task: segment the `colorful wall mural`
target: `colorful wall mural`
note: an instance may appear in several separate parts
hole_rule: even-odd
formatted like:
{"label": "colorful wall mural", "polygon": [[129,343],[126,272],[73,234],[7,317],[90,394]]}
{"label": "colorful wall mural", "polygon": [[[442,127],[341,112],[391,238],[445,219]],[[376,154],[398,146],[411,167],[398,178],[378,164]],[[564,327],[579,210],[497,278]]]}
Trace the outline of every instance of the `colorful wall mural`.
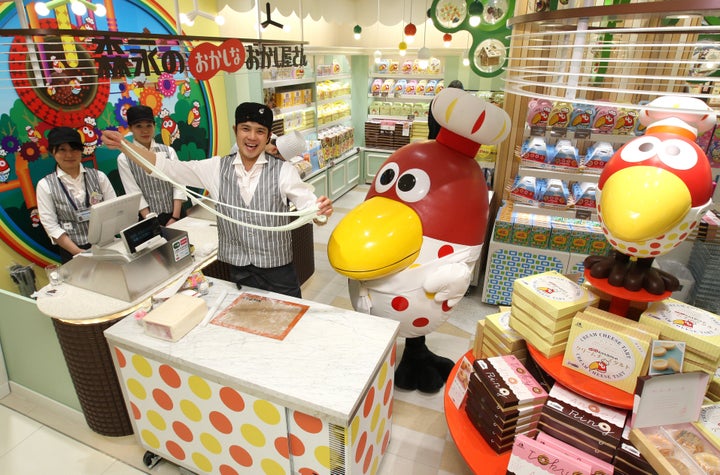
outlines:
{"label": "colorful wall mural", "polygon": [[[98,168],[109,176],[118,194],[124,193],[116,167],[117,152],[101,147],[100,131],[107,128],[127,130],[125,112],[131,105],[140,104],[151,106],[157,118],[157,142],[173,146],[182,161],[208,157],[215,148],[213,130],[217,121],[212,92],[209,82],[194,79],[187,69],[189,43],[152,37],[176,34],[174,17],[156,1],[106,0],[102,3],[95,0],[96,10],[89,8],[80,16],[69,3],[61,4],[42,16],[37,12],[34,2],[25,2],[26,23],[35,34],[38,29],[74,29],[78,36],[45,34],[34,36],[8,36],[8,30],[23,28],[24,19],[19,16],[14,3],[0,3],[0,237],[5,245],[30,262],[42,266],[58,258],[39,221],[36,208],[35,184],[54,169],[55,163],[47,148],[46,132],[53,127],[61,125],[77,128],[84,140],[83,162],[85,166]],[[132,38],[126,34],[95,36],[88,34],[92,31],[146,33]]]}

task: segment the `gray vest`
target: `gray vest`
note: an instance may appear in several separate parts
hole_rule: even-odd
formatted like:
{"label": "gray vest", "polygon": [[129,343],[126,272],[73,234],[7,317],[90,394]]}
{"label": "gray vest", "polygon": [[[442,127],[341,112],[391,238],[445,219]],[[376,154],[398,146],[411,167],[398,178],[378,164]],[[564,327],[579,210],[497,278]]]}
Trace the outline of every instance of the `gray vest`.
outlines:
{"label": "gray vest", "polygon": [[[268,163],[263,167],[258,184],[250,204],[245,204],[242,199],[233,163],[236,154],[232,154],[221,158],[219,193],[217,211],[243,222],[265,226],[275,226],[284,225],[290,222],[290,218],[285,216],[275,216],[252,213],[231,208],[220,203],[254,210],[278,212],[288,211],[288,205],[282,200],[279,190],[279,176],[283,161],[268,156]],[[261,268],[277,267],[290,263],[292,258],[291,231],[271,231],[259,230],[235,224],[218,218],[218,231],[219,239],[218,260],[239,266],[252,264]]]}
{"label": "gray vest", "polygon": [[[60,184],[60,180],[56,171],[46,176],[46,181],[49,184],[58,222],[74,243],[78,245],[84,245],[88,243],[87,239],[89,223],[88,221],[78,222],[77,219],[76,208],[79,210],[87,209],[86,202],[74,202],[74,208]],[[93,192],[98,193],[101,197],[102,202],[105,198],[101,192],[97,170],[90,168],[85,168],[84,179],[88,201],[90,196]]]}
{"label": "gray vest", "polygon": [[[133,161],[128,159],[129,167],[142,194],[148,204],[150,211],[157,214],[173,212],[173,187],[170,183],[148,175],[142,168]],[[169,157],[169,146],[153,142],[152,151],[156,153],[163,152]]]}

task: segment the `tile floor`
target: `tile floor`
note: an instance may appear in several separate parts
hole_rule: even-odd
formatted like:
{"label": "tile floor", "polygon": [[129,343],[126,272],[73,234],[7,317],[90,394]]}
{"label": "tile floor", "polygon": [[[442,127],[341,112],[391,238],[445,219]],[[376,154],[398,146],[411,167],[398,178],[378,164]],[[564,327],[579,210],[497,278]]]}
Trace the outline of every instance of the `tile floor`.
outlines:
{"label": "tile floor", "polygon": [[[146,473],[165,475],[190,472],[164,460],[151,469],[147,469],[142,461],[145,450],[137,444],[133,436],[114,438],[97,435],[88,428],[81,414],[21,388],[13,387],[11,394],[0,400],[0,475],[132,475]],[[443,413],[443,391],[433,395],[395,390],[393,429],[391,441],[379,470],[379,475],[471,475],[450,436]],[[326,258],[326,244],[333,225],[345,213],[364,200],[367,186],[358,186],[336,201],[335,214],[327,226],[314,228],[316,272],[303,286],[303,296],[308,299],[344,308],[352,308],[347,294],[346,279],[331,269]],[[437,353],[457,361],[469,348],[477,320],[488,314],[496,312],[498,308],[481,303],[479,289],[473,288],[472,292],[461,301],[448,322],[427,337],[428,346]],[[398,355],[402,353],[403,339],[398,339]]]}

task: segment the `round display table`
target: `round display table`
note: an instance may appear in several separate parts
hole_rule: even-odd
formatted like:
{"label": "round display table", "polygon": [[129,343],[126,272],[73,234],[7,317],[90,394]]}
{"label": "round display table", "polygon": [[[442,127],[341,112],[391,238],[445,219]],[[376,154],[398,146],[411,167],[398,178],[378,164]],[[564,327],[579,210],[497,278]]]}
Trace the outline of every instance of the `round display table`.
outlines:
{"label": "round display table", "polygon": [[608,311],[616,315],[624,317],[627,315],[631,302],[641,302],[648,303],[663,300],[671,296],[672,292],[667,291],[659,295],[650,293],[643,289],[636,291],[630,291],[622,287],[617,287],[609,284],[607,278],[601,279],[592,277],[589,270],[585,268],[584,273],[585,280],[595,287],[611,296],[610,307]]}
{"label": "round display table", "polygon": [[[509,451],[498,455],[487,443],[470,421],[465,411],[465,401],[458,410],[449,396],[449,389],[463,359],[461,357],[451,372],[446,383],[444,393],[444,411],[450,433],[462,457],[474,473],[486,475],[505,475],[511,452]],[[464,355],[471,363],[475,360],[471,350]]]}

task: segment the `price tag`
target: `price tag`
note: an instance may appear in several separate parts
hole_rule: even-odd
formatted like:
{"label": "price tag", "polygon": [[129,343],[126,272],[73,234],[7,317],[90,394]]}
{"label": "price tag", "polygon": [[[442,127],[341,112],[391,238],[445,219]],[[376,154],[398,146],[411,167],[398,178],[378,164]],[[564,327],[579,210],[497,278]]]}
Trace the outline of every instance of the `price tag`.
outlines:
{"label": "price tag", "polygon": [[544,136],[546,132],[546,128],[542,126],[532,126],[530,129],[530,135],[533,136]]}
{"label": "price tag", "polygon": [[401,135],[406,137],[410,135],[411,123],[409,122],[404,122],[403,124],[402,133]]}
{"label": "price tag", "polygon": [[551,137],[566,137],[567,133],[567,128],[563,127],[553,127],[551,130]]}
{"label": "price tag", "polygon": [[575,139],[586,139],[590,137],[591,133],[590,129],[576,129],[574,135]]}

